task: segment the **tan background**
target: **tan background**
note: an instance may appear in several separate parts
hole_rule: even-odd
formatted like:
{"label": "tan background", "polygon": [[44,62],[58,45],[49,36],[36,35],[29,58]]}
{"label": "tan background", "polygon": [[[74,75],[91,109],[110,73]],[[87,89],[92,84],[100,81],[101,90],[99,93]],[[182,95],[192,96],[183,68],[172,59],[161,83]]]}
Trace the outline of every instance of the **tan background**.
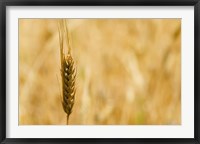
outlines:
{"label": "tan background", "polygon": [[[74,108],[70,118],[69,124],[117,124],[181,124],[181,25],[181,19],[69,19],[68,23],[71,34],[72,44],[72,54],[76,63],[77,73],[76,86],[77,90]],[[60,96],[61,87],[60,72],[59,42],[57,24],[57,19],[19,19],[19,105],[19,124],[24,125],[41,125],[52,124],[54,125],[66,123],[66,115],[62,108]]]}

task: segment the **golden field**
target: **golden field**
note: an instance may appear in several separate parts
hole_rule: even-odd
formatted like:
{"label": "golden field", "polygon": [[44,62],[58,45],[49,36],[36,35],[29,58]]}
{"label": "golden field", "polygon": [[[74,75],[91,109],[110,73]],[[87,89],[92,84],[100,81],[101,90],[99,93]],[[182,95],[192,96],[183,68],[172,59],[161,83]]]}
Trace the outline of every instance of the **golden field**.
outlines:
{"label": "golden field", "polygon": [[[161,125],[170,125],[181,124],[181,19],[67,19],[72,43],[72,53],[77,71],[76,80],[76,96],[72,114],[70,115],[69,124],[72,125]],[[60,54],[57,19],[19,19],[19,125],[66,125],[66,115],[62,108],[61,99]]]}

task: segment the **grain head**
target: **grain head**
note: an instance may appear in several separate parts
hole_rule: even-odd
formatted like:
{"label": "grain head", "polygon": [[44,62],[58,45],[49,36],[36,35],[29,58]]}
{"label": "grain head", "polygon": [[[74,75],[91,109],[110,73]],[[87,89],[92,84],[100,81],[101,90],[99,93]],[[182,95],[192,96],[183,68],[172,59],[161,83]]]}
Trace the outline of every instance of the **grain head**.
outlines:
{"label": "grain head", "polygon": [[[68,123],[70,114],[72,113],[72,109],[74,104],[75,96],[75,79],[76,75],[73,58],[72,59],[71,53],[71,49],[70,42],[69,33],[66,22],[65,20],[62,20],[58,23],[60,24],[59,31],[60,48],[61,66],[61,70],[62,88],[62,103],[63,109],[67,115],[67,125]],[[66,43],[68,47],[68,52],[66,55],[64,52],[64,40],[66,40]]]}

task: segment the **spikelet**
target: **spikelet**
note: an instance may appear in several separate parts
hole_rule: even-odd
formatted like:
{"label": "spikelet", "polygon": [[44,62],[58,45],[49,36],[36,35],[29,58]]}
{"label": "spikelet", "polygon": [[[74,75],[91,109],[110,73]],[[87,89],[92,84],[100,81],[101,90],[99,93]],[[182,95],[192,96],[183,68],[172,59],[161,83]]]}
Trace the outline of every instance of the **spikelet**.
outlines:
{"label": "spikelet", "polygon": [[62,66],[63,68],[61,72],[62,78],[63,89],[62,92],[63,98],[62,103],[64,111],[66,112],[68,116],[67,118],[68,118],[72,111],[73,105],[74,105],[75,95],[75,77],[76,77],[75,73],[74,62],[71,56],[72,55],[67,55],[64,61],[63,62],[63,66]]}
{"label": "spikelet", "polygon": [[[75,98],[75,81],[76,75],[73,58],[72,59],[71,52],[71,47],[70,42],[69,33],[66,22],[65,20],[60,20],[59,23],[59,37],[60,45],[61,69],[62,87],[62,103],[63,109],[67,115],[67,125],[68,123],[70,114],[72,113],[72,109],[74,104]],[[68,52],[66,55],[64,52],[64,38],[66,38],[66,44],[68,47]]]}

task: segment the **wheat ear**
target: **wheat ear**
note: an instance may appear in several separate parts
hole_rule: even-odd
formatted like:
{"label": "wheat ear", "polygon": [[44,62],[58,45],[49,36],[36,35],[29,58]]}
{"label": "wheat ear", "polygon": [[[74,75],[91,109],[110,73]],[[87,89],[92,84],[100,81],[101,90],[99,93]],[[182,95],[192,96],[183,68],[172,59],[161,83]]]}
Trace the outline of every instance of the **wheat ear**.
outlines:
{"label": "wheat ear", "polygon": [[[67,115],[67,120],[66,122],[68,126],[69,121],[69,117],[72,112],[73,104],[74,106],[75,96],[75,91],[76,93],[75,86],[75,82],[76,74],[74,65],[74,61],[71,54],[71,46],[69,32],[67,25],[65,20],[59,20],[59,33],[60,51],[61,70],[62,88],[62,103],[63,109]],[[64,49],[64,42],[65,40],[67,47],[68,45],[68,50],[67,54],[65,54]]]}

